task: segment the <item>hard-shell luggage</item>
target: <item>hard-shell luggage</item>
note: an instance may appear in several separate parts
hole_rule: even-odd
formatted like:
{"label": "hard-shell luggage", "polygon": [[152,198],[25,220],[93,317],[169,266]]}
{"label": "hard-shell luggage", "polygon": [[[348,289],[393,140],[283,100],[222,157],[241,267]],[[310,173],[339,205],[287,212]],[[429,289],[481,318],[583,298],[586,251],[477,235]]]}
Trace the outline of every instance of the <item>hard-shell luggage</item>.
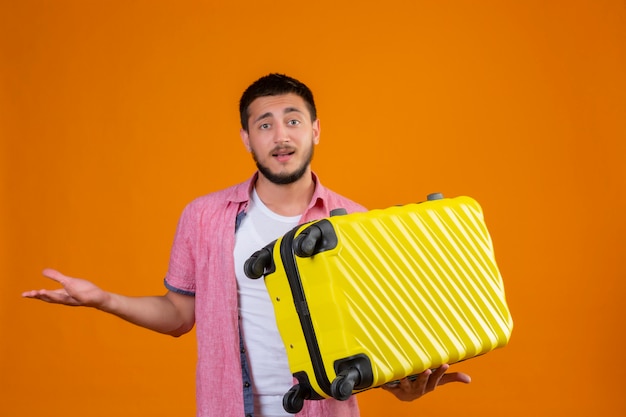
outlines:
{"label": "hard-shell luggage", "polygon": [[496,264],[491,238],[483,220],[482,208],[470,197],[444,198],[439,194],[432,194],[425,202],[360,213],[336,215],[299,226],[252,255],[245,264],[245,272],[251,279],[263,276],[274,307],[278,327],[285,346],[291,371],[298,382],[284,397],[283,404],[286,411],[296,414],[303,406],[304,400],[315,400],[332,397],[343,401],[355,393],[420,373],[427,369],[454,363],[480,355],[507,344],[512,330],[512,319],[506,303],[503,282]]}

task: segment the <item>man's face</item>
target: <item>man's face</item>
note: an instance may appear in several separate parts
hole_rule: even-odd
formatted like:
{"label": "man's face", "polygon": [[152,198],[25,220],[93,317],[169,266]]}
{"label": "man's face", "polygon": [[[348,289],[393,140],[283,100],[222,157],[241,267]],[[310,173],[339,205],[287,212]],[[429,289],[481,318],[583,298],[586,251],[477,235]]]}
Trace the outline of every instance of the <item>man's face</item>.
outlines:
{"label": "man's face", "polygon": [[240,133],[245,146],[251,153],[261,174],[273,183],[280,184],[288,184],[296,181],[310,171],[310,163],[312,159],[314,146],[319,142],[319,120],[311,121],[310,113],[305,102],[299,95],[291,94],[261,97],[254,100],[248,108],[248,132],[242,129]]}

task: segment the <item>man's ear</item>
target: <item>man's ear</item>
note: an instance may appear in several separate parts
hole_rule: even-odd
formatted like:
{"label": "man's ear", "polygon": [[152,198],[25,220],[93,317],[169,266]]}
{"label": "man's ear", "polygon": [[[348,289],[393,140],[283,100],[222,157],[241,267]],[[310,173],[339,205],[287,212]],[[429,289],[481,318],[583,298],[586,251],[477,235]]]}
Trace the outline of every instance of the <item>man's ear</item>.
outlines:
{"label": "man's ear", "polygon": [[316,119],[312,124],[313,134],[314,132],[313,139],[315,146],[319,143],[321,128],[319,119]]}
{"label": "man's ear", "polygon": [[240,135],[243,143],[248,152],[252,152],[251,151],[249,140],[249,136],[248,133],[245,129],[241,128],[240,131]]}

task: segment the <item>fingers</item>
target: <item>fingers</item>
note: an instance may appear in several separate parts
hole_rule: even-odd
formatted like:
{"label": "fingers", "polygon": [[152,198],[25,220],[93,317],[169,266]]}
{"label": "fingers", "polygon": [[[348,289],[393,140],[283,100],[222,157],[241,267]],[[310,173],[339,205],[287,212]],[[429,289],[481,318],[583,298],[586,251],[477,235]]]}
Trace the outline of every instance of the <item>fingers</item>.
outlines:
{"label": "fingers", "polygon": [[433,373],[432,369],[428,369],[423,372],[413,381],[409,378],[405,378],[401,381],[401,385],[404,390],[409,391],[413,391],[419,394],[420,396],[428,392],[428,385]]}
{"label": "fingers", "polygon": [[472,379],[466,374],[458,372],[446,373],[449,369],[449,365],[445,364],[433,370],[428,369],[420,374],[413,380],[410,378],[404,378],[396,384],[390,385],[383,385],[382,387],[393,394],[399,399],[403,401],[412,401],[419,398],[424,395],[435,390],[438,386],[453,382],[469,383]]}
{"label": "fingers", "polygon": [[22,297],[40,300],[49,303],[58,304],[62,304],[70,306],[75,306],[79,305],[77,301],[70,296],[64,289],[50,290],[35,290],[22,293]]}
{"label": "fingers", "polygon": [[429,377],[426,384],[425,392],[430,392],[434,390],[440,383],[441,379],[449,368],[449,365],[445,364],[438,367],[440,368],[435,369]]}
{"label": "fingers", "polygon": [[448,383],[455,382],[459,382],[467,384],[471,382],[471,377],[467,374],[460,372],[451,372],[453,373],[448,373],[442,376],[441,381],[440,379],[439,385],[444,385]]}
{"label": "fingers", "polygon": [[50,268],[47,268],[43,270],[42,274],[48,278],[49,278],[61,284],[62,286],[65,281],[66,281],[67,277],[58,271]]}
{"label": "fingers", "polygon": [[29,298],[36,298],[39,292],[40,291],[34,290],[30,290],[32,291],[27,291],[22,293],[22,297]]}
{"label": "fingers", "polygon": [[396,384],[388,385],[381,386],[402,401],[412,401],[419,398],[425,394],[427,385],[432,372],[429,368],[427,370],[418,375],[413,381],[411,378],[403,378]]}
{"label": "fingers", "polygon": [[51,290],[42,289],[38,290],[33,290],[22,293],[22,296],[26,298],[32,298],[39,299],[43,301],[51,302],[52,299],[58,297],[56,294],[59,290]]}
{"label": "fingers", "polygon": [[438,386],[443,385],[454,382],[469,383],[471,382],[471,377],[465,373],[459,372],[455,372],[447,373],[450,365],[447,364],[442,365],[434,371],[428,382],[427,392],[434,390]]}
{"label": "fingers", "polygon": [[[50,302],[57,302],[57,301],[61,294],[65,294],[65,291],[61,290],[51,290],[41,289],[39,290],[35,290],[27,291],[22,293],[22,297],[39,299],[43,301]],[[68,277],[53,269],[47,268],[42,271],[43,275],[63,285],[64,285]]]}

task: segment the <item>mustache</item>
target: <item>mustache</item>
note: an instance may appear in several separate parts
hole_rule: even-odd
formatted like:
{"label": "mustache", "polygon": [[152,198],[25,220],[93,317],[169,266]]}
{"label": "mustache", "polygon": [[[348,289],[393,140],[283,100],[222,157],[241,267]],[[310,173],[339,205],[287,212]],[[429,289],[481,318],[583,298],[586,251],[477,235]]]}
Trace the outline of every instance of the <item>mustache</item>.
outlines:
{"label": "mustache", "polygon": [[294,146],[288,145],[278,145],[271,150],[271,154],[276,154],[278,153],[287,151],[288,152],[295,152],[296,148]]}

